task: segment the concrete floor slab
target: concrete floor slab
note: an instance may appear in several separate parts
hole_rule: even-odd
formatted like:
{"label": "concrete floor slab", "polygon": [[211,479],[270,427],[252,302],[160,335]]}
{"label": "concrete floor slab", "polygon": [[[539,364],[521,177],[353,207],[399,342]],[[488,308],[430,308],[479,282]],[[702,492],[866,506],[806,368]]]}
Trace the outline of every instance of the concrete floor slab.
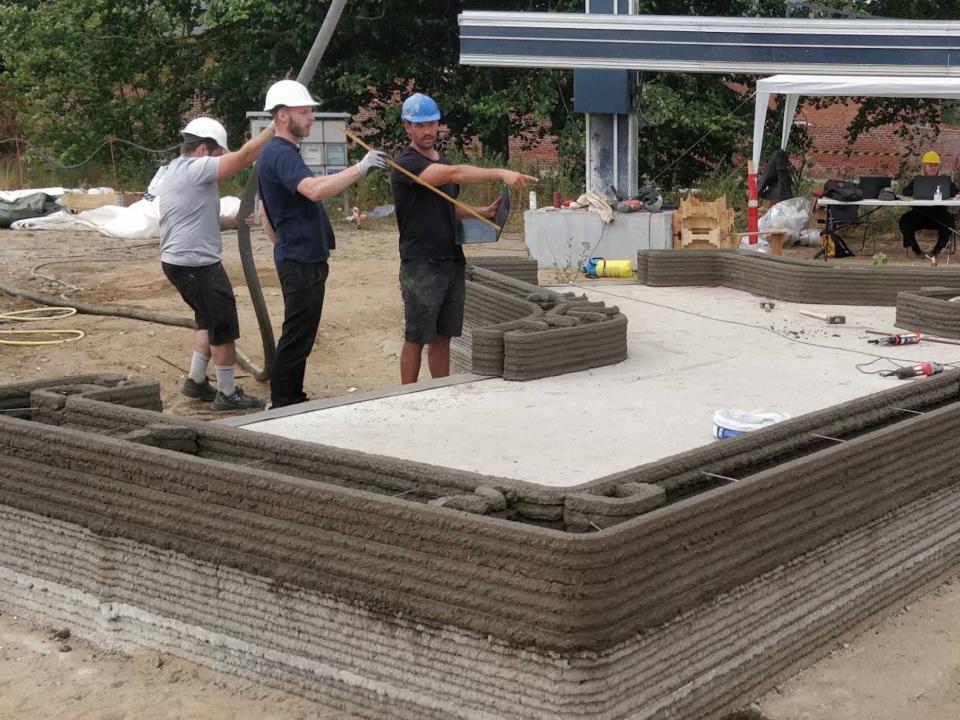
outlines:
{"label": "concrete floor slab", "polygon": [[[894,307],[812,306],[777,301],[771,313],[760,308],[760,297],[725,288],[664,288],[606,283],[582,287],[593,298],[617,305],[628,317],[629,359],[617,365],[524,383],[492,379],[435,388],[275,418],[261,414],[244,417],[243,427],[261,432],[564,488],[711,443],[713,411],[723,408],[760,409],[800,415],[906,382],[859,371],[856,366],[886,355],[905,365],[933,359],[943,363],[960,362],[959,346],[927,343],[896,348],[868,344],[867,328],[894,331]],[[799,314],[799,310],[846,315],[847,325],[831,325]],[[892,368],[891,362],[879,361],[863,369],[869,373]]]}

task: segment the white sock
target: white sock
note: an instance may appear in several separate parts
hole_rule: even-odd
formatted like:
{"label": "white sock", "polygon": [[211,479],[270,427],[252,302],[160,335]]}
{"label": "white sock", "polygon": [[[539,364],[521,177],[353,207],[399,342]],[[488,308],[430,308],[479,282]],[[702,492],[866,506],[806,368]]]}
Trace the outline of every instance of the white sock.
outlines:
{"label": "white sock", "polygon": [[219,391],[226,396],[232,395],[235,389],[234,365],[229,366],[216,366],[217,386]]}
{"label": "white sock", "polygon": [[206,367],[210,360],[210,356],[205,356],[193,350],[190,366],[190,370],[188,377],[198,384],[203,384],[206,378]]}

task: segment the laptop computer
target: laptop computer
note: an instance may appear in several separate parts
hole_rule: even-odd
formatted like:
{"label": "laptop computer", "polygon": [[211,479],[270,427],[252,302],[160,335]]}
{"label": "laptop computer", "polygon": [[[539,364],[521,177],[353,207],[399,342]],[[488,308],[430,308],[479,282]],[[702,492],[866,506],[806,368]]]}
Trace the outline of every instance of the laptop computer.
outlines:
{"label": "laptop computer", "polygon": [[946,200],[951,198],[951,192],[952,184],[950,176],[938,175],[940,176],[915,176],[913,179],[913,194],[912,196],[914,200],[933,200],[938,186],[940,187],[942,199]]}
{"label": "laptop computer", "polygon": [[456,240],[457,244],[472,244],[494,242],[498,241],[504,225],[510,212],[510,190],[505,184],[501,191],[501,201],[493,221],[500,229],[499,231],[479,220],[471,218],[459,220],[457,224],[457,233]]}

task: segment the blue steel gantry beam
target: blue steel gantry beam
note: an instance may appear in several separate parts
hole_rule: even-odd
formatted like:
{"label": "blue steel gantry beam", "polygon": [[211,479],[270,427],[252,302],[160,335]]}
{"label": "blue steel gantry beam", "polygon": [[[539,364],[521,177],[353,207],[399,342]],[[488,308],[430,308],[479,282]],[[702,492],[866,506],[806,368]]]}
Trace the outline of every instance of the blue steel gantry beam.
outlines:
{"label": "blue steel gantry beam", "polygon": [[465,12],[460,15],[461,64],[512,67],[612,69],[761,74],[789,73],[960,77],[960,22],[863,19],[808,19],[689,17],[634,15],[545,13]]}

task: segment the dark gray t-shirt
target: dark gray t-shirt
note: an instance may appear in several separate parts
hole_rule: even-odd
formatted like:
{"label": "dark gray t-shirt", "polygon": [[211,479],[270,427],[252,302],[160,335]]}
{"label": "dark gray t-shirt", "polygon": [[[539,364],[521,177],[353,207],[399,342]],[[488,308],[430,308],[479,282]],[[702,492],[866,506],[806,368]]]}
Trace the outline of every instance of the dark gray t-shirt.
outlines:
{"label": "dark gray t-shirt", "polygon": [[186,157],[181,156],[172,161],[160,182],[158,195],[161,239],[160,246],[162,262],[175,265],[194,267],[219,263],[222,258],[222,246],[219,224],[220,197],[217,179],[219,168],[219,159],[215,157]]}

